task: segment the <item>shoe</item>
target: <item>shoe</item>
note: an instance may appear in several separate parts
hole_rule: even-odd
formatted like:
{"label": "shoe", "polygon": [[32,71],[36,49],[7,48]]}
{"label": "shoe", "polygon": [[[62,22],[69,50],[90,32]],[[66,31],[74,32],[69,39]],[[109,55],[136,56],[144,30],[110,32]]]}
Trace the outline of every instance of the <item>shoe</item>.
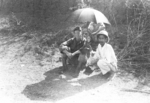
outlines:
{"label": "shoe", "polygon": [[60,75],[64,73],[62,70],[60,71],[59,72]]}
{"label": "shoe", "polygon": [[109,77],[106,79],[109,81],[114,79],[116,75],[114,72],[111,72]]}
{"label": "shoe", "polygon": [[90,67],[86,67],[85,72],[84,70],[84,74],[89,75],[93,72],[93,69],[92,71]]}
{"label": "shoe", "polygon": [[64,71],[65,73],[68,69],[68,67],[64,66],[63,67],[59,72],[59,74],[64,74]]}
{"label": "shoe", "polygon": [[101,72],[101,70],[99,69],[94,69],[95,72]]}
{"label": "shoe", "polygon": [[90,75],[90,77],[93,76],[101,74],[101,72],[99,72],[93,71]]}

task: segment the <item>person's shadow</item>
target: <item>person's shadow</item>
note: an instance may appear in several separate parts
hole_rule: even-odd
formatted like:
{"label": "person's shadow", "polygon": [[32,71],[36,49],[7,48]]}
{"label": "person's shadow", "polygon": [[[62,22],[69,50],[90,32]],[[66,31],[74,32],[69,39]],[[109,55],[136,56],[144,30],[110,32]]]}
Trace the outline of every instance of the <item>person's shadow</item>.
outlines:
{"label": "person's shadow", "polygon": [[41,82],[29,85],[28,84],[22,92],[22,94],[23,94],[27,97],[32,100],[43,100],[56,101],[67,97],[72,96],[83,91],[93,89],[100,86],[108,81],[103,76],[99,74],[100,75],[94,75],[96,76],[89,77],[75,81],[71,81],[76,78],[74,78],[74,72],[71,72],[74,70],[70,70],[65,73],[60,75],[59,72],[62,68],[63,67],[59,67],[49,71],[43,74],[46,76],[45,80],[41,81]]}

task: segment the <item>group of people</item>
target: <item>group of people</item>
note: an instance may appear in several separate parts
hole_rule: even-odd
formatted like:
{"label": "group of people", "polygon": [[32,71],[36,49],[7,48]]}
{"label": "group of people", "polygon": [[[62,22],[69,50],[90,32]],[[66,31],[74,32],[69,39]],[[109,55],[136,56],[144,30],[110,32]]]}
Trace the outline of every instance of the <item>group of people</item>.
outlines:
{"label": "group of people", "polygon": [[108,33],[105,28],[105,25],[100,23],[96,24],[92,22],[88,23],[87,23],[85,27],[75,27],[73,30],[73,38],[71,38],[60,45],[60,51],[62,55],[62,60],[63,68],[61,72],[62,73],[68,70],[69,69],[68,66],[70,64],[76,66],[75,73],[79,73],[81,68],[85,65],[85,69],[90,69],[91,71],[100,70],[103,75],[110,73],[110,77],[111,79],[114,75],[117,69],[117,59],[113,48],[109,43],[109,37]]}

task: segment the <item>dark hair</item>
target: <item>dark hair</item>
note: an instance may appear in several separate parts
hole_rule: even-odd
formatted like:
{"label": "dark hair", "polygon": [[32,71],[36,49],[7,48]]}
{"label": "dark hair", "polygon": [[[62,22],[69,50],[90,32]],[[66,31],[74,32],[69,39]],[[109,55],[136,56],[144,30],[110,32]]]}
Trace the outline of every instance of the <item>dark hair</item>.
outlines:
{"label": "dark hair", "polygon": [[82,30],[81,27],[75,27],[73,31],[75,32],[76,31],[81,31]]}

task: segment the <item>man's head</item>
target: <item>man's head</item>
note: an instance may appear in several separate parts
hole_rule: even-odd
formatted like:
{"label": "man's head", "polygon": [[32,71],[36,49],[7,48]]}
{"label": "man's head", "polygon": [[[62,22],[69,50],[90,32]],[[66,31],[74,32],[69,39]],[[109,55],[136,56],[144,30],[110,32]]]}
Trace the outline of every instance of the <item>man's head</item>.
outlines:
{"label": "man's head", "polygon": [[104,44],[110,41],[109,40],[108,32],[104,30],[100,31],[97,35],[97,40],[99,43],[103,45]]}
{"label": "man's head", "polygon": [[75,27],[73,31],[73,35],[77,40],[81,40],[83,38],[82,33],[82,28],[80,27]]}
{"label": "man's head", "polygon": [[87,42],[90,42],[91,41],[91,37],[89,33],[85,33],[84,36],[86,38]]}

